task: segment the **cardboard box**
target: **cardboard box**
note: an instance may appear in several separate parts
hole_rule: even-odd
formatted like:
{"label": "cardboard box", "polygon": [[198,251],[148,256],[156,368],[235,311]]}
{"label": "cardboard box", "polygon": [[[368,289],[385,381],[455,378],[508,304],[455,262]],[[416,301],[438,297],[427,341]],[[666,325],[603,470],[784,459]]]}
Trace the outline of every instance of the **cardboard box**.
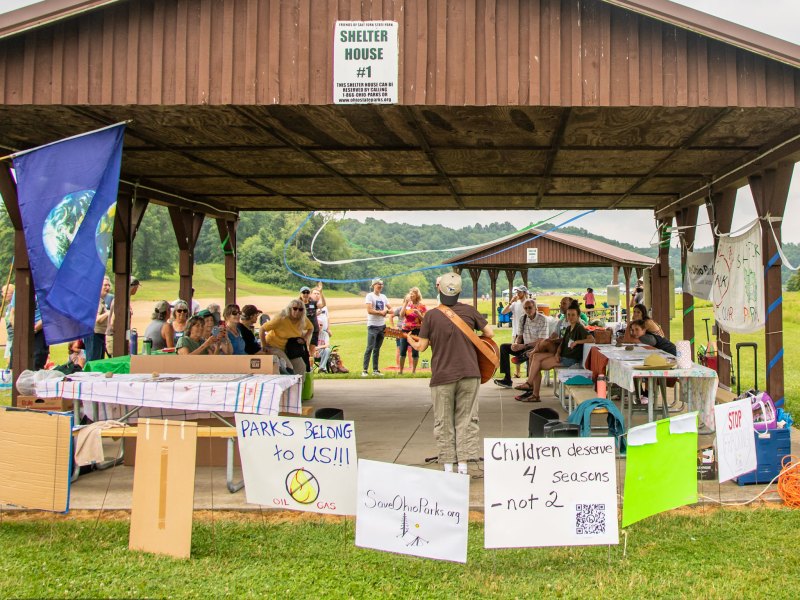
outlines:
{"label": "cardboard box", "polygon": [[181,374],[190,373],[265,374],[275,374],[279,373],[277,358],[271,355],[197,356],[183,356],[175,354],[160,354],[158,355],[132,355],[130,363],[130,373],[177,373]]}
{"label": "cardboard box", "polygon": [[[211,466],[216,467],[225,467],[227,463],[227,448],[228,440],[220,438],[198,438],[196,444],[196,465],[203,467]],[[123,465],[128,466],[135,466],[137,438],[124,438],[123,443],[124,452],[123,457]],[[220,427],[225,426],[218,418],[209,418],[205,419],[195,419],[188,421],[194,423],[198,426]],[[238,447],[238,443],[234,439],[234,466],[239,467],[241,463]],[[140,420],[140,425],[144,423]]]}
{"label": "cardboard box", "polygon": [[17,408],[56,412],[71,412],[73,409],[73,400],[59,397],[47,398],[39,398],[35,396],[18,395],[17,400]]}

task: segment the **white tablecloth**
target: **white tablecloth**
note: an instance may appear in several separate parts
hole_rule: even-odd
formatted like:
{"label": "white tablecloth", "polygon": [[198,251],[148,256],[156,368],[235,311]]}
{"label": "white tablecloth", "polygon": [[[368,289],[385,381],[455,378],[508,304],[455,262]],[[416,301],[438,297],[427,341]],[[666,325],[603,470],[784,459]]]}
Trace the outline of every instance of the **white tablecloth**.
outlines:
{"label": "white tablecloth", "polygon": [[[297,375],[238,375],[216,374],[162,374],[155,378],[144,374],[116,374],[108,378],[105,373],[78,373],[59,381],[48,380],[36,384],[36,392],[39,397],[60,397],[88,402],[180,411],[188,413],[236,412],[274,415],[281,411],[299,413],[301,409],[301,377]],[[153,412],[143,412],[138,416],[154,416]],[[186,417],[195,418],[201,415],[186,413]],[[105,417],[119,416],[106,413]]]}
{"label": "white tablecloth", "polygon": [[718,383],[717,372],[695,363],[688,369],[662,369],[642,370],[633,368],[643,364],[645,358],[652,353],[660,354],[669,360],[675,360],[675,356],[659,351],[650,350],[640,345],[635,346],[633,351],[627,351],[622,347],[604,345],[597,348],[608,360],[607,374],[609,383],[614,383],[629,391],[635,391],[635,379],[661,377],[679,379],[682,386],[687,385],[689,410],[699,410],[701,423],[710,431],[714,431],[714,408]]}

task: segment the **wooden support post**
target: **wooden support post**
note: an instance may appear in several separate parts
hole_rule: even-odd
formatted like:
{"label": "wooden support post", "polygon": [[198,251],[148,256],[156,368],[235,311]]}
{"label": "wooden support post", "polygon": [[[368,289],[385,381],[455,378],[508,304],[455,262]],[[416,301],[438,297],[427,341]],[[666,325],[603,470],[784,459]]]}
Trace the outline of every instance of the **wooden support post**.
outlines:
{"label": "wooden support post", "polygon": [[612,285],[618,285],[619,283],[619,274],[620,266],[618,265],[612,265]]}
{"label": "wooden support post", "polygon": [[[715,256],[719,243],[719,234],[730,233],[737,192],[736,188],[729,188],[717,193],[713,194],[710,202],[706,205],[714,241]],[[731,384],[731,356],[730,333],[718,328],[717,363],[717,371],[720,385],[730,390]]]}
{"label": "wooden support post", "polygon": [[505,269],[506,276],[508,281],[509,301],[513,298],[514,279],[516,271],[515,269]]}
{"label": "wooden support post", "polygon": [[528,271],[530,271],[526,268],[521,270],[521,274],[524,286],[529,288],[529,275]]}
{"label": "wooden support post", "polygon": [[778,406],[784,406],[784,353],[783,338],[781,269],[782,263],[778,250],[782,233],[782,221],[785,211],[794,166],[793,162],[784,162],[766,170],[761,174],[748,177],[758,215],[762,220],[762,254],[765,273],[765,286],[764,290],[766,313],[765,339],[766,355],[766,391]]}
{"label": "wooden support post", "polygon": [[225,262],[225,305],[236,304],[237,253],[236,255],[237,242],[236,239],[237,221],[228,219],[218,218],[216,220]]}
{"label": "wooden support post", "polygon": [[[678,226],[681,245],[681,287],[685,278],[686,271],[687,253],[693,249],[695,238],[699,206],[683,207],[676,215],[676,221]],[[682,294],[683,316],[683,339],[690,341],[692,358],[695,354],[695,330],[694,297],[684,289]]]}
{"label": "wooden support post", "polygon": [[113,235],[112,265],[114,273],[114,309],[113,338],[111,351],[114,357],[129,354],[129,345],[126,338],[126,333],[130,328],[130,283],[132,267],[132,244],[148,204],[148,200],[130,196],[126,194],[119,197],[117,203]]}
{"label": "wooden support post", "polygon": [[12,355],[12,406],[17,406],[17,395],[16,382],[19,374],[26,370],[34,368],[34,288],[20,214],[16,184],[7,165],[0,165],[0,191],[11,222],[14,228],[15,307],[13,324],[14,336]]}
{"label": "wooden support post", "polygon": [[477,268],[469,268],[468,270],[472,280],[473,288],[473,305],[477,310],[478,302],[478,286],[481,269]]}
{"label": "wooden support post", "polygon": [[177,207],[168,207],[179,250],[179,272],[180,280],[179,297],[192,306],[192,285],[194,261],[194,249],[202,227],[204,214],[181,209]]}
{"label": "wooden support post", "polygon": [[489,273],[491,288],[491,322],[493,325],[497,325],[497,300],[496,296],[497,288],[497,280],[499,275],[499,271],[495,269],[489,269],[488,273]]}
{"label": "wooden support post", "polygon": [[623,267],[623,272],[625,279],[625,293],[626,321],[629,322],[631,321],[631,293],[630,282],[632,267],[628,266]]}
{"label": "wooden support post", "polygon": [[670,228],[672,224],[672,217],[658,220],[659,240],[658,262],[651,272],[650,280],[652,296],[652,310],[654,320],[661,325],[666,337],[670,337],[669,293],[674,294],[674,290],[669,290],[669,266]]}

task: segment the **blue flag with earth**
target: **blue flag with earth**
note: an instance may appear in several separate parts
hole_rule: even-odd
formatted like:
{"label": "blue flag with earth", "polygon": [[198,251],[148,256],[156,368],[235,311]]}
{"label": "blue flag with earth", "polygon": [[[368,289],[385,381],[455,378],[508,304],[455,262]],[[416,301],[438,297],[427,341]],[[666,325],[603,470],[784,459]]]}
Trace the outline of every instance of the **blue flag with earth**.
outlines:
{"label": "blue flag with earth", "polygon": [[114,126],[44,146],[14,157],[20,211],[36,295],[42,316],[45,338],[48,344],[64,343],[93,334],[105,268],[111,246],[121,163],[124,123]]}

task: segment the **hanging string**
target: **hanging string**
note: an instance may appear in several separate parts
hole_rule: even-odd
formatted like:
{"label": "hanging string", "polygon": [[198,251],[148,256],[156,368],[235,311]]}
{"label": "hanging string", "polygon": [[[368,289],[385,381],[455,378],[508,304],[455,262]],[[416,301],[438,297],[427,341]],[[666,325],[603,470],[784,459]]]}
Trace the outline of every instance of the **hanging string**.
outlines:
{"label": "hanging string", "polygon": [[[370,282],[373,278],[343,279],[329,279],[306,275],[295,270],[288,264],[288,249],[301,230],[314,214],[312,210],[298,226],[284,244],[283,257],[283,263],[288,272],[302,279],[332,284],[341,283],[355,283]],[[488,258],[540,238],[551,232],[563,227],[596,211],[595,208],[584,212],[531,238],[523,240],[509,247],[497,251],[481,258]],[[387,279],[419,272],[434,270],[439,270],[445,267],[453,267],[468,264],[472,261],[461,261],[450,263],[420,267],[389,275],[383,277]]]}

